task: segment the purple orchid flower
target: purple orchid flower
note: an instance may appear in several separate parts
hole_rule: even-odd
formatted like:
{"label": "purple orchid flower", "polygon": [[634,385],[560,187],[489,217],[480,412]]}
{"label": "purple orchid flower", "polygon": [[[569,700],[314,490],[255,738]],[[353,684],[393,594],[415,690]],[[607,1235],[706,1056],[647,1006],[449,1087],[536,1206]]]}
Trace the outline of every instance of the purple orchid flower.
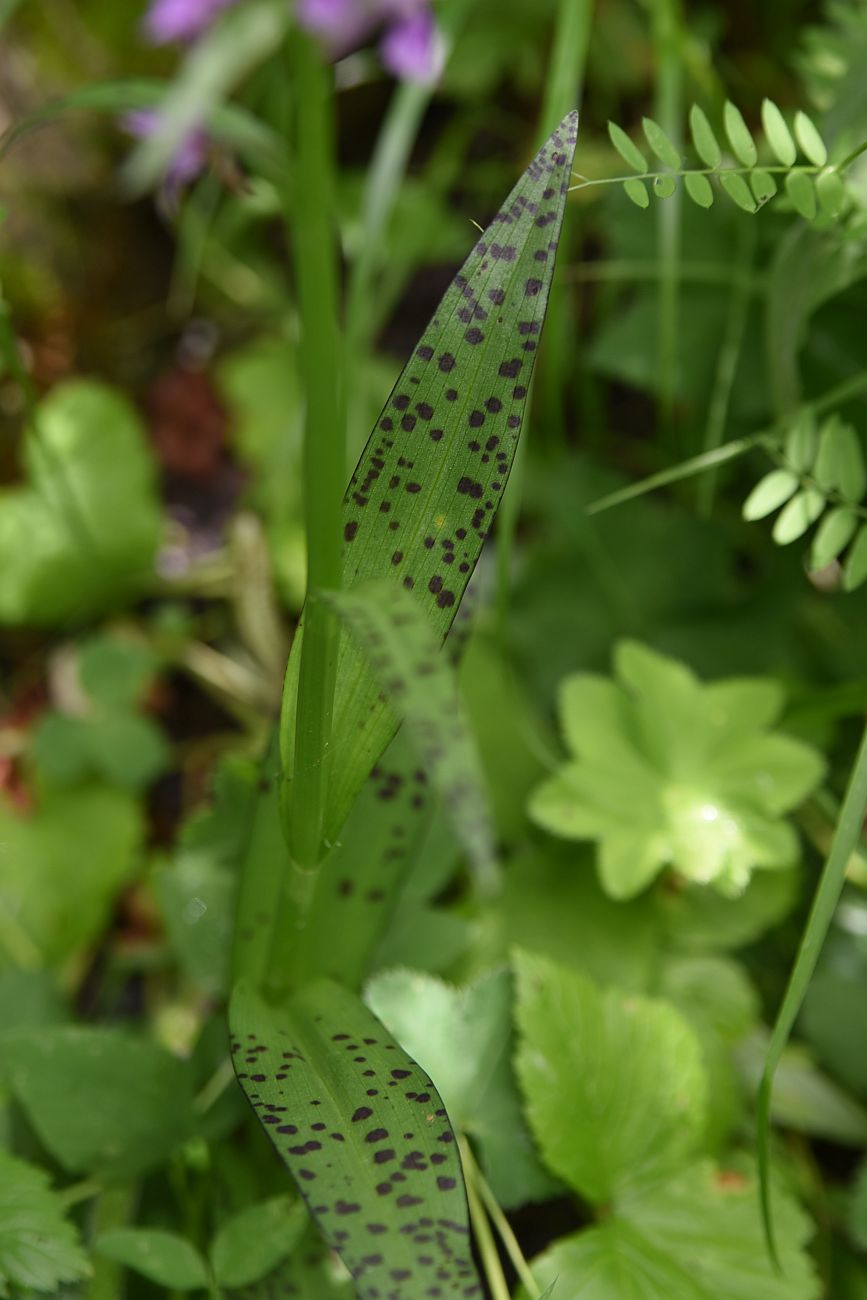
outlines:
{"label": "purple orchid flower", "polygon": [[384,29],[379,48],[383,64],[394,75],[402,80],[430,83],[440,75],[444,60],[444,44],[429,6],[429,0],[298,0],[297,17],[302,25],[322,38],[333,58],[340,58],[362,43],[377,29]]}
{"label": "purple orchid flower", "polygon": [[144,29],[150,41],[155,44],[194,41],[206,30],[220,13],[234,4],[237,0],[152,0],[144,20]]}
{"label": "purple orchid flower", "polygon": [[[208,137],[202,129],[195,129],[188,134],[179,145],[166,171],[161,192],[168,208],[176,209],[181,191],[199,175],[206,166],[208,151]],[[128,133],[138,138],[146,138],[153,134],[160,122],[159,111],[152,109],[128,111],[122,118],[121,124]]]}

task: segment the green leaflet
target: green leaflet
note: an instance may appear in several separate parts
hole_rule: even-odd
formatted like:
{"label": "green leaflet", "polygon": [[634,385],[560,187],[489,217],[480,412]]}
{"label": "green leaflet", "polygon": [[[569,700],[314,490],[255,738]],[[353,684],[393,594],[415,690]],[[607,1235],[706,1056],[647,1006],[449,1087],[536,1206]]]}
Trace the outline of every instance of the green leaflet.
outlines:
{"label": "green leaflet", "polygon": [[208,1283],[207,1267],[192,1243],[174,1233],[156,1229],[138,1228],[125,1228],[103,1234],[95,1243],[97,1254],[120,1263],[144,1276],[168,1290],[195,1290],[207,1288]]}
{"label": "green leaflet", "polygon": [[[386,404],[350,482],[344,504],[344,592],[367,579],[389,576],[421,597],[433,632],[442,639],[448,631],[491,526],[515,454],[550,287],[577,134],[577,113],[569,114],[536,156],[474,248],[445,295]],[[363,650],[345,635],[340,645],[332,729],[332,762],[324,831],[326,840],[336,839],[357,791],[397,726],[396,712],[384,701]],[[301,635],[295,637],[287,671],[281,727],[281,751],[285,781],[292,781],[296,701]]]}
{"label": "green leaflet", "polygon": [[0,1295],[6,1296],[11,1285],[13,1295],[31,1291],[54,1292],[63,1283],[73,1283],[89,1274],[90,1268],[73,1225],[65,1219],[63,1203],[51,1188],[48,1177],[41,1169],[0,1150]]}
{"label": "green leaflet", "polygon": [[457,1144],[445,1109],[431,1082],[355,996],[330,981],[316,981],[279,1008],[268,1005],[242,985],[235,990],[230,1007],[233,1058],[239,1082],[294,1179],[328,1244],[340,1254],[353,1276],[361,1300],[390,1295],[396,1300],[416,1300],[426,1286],[439,1285],[442,1296],[471,1296],[481,1291],[470,1253],[468,1214]]}

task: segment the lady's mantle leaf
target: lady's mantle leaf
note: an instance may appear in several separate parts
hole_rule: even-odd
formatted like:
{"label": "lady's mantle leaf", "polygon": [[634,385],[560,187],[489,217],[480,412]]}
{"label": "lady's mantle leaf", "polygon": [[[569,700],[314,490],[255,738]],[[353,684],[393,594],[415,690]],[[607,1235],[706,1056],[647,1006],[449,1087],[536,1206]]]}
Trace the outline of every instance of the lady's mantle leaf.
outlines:
{"label": "lady's mantle leaf", "polygon": [[553,963],[539,956],[521,953],[515,960],[518,989],[517,1018],[520,1034],[517,1068],[531,1125],[547,1165],[592,1204],[602,1205],[635,1181],[668,1173],[693,1154],[705,1131],[707,1082],[699,1042],[682,1017],[666,1003],[624,994],[614,989],[602,990],[576,971]]}
{"label": "lady's mantle leaf", "polygon": [[779,1191],[774,1199],[781,1268],[776,1272],[767,1254],[758,1215],[754,1180],[740,1172],[718,1170],[703,1162],[662,1183],[650,1183],[617,1202],[609,1219],[602,1225],[562,1240],[532,1264],[532,1271],[540,1286],[557,1277],[564,1296],[582,1300],[601,1300],[628,1295],[631,1300],[773,1300],[814,1300],[823,1289],[804,1247],[811,1231],[808,1219],[790,1196]]}
{"label": "lady's mantle leaf", "polygon": [[316,981],[279,1008],[269,1006],[243,986],[235,990],[230,1009],[233,1059],[240,1083],[326,1239],[349,1267],[362,1300],[390,1295],[396,1300],[414,1300],[426,1287],[439,1286],[442,1297],[478,1295],[481,1289],[470,1253],[467,1204],[456,1141],[445,1108],[427,1075],[401,1049],[357,997],[329,981]]}
{"label": "lady's mantle leaf", "polygon": [[[418,595],[435,636],[441,640],[448,632],[497,510],[516,449],[549,292],[577,134],[577,113],[570,113],[543,146],[478,242],[441,302],[385,406],[351,480],[344,503],[344,592],[369,579],[388,577]],[[380,686],[366,664],[364,651],[348,636],[341,637],[332,730],[332,761],[325,838],[335,840],[358,789],[396,728],[396,715],[380,697]],[[287,780],[292,780],[294,711],[301,639],[296,635],[287,672],[281,751]]]}
{"label": "lady's mantle leaf", "polygon": [[46,1174],[39,1169],[0,1150],[0,1295],[6,1296],[11,1290],[54,1292],[61,1284],[74,1282],[89,1275],[90,1268],[74,1228],[64,1217],[62,1203],[51,1189]]}

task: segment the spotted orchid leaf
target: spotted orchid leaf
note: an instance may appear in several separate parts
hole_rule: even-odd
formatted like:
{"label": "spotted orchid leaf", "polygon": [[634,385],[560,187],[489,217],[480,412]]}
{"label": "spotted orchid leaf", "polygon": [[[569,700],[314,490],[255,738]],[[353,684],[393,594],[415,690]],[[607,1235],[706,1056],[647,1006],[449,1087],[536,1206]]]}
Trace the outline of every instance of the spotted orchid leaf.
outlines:
{"label": "spotted orchid leaf", "polygon": [[[385,405],[350,482],[344,501],[345,556],[342,587],[346,591],[369,579],[387,577],[419,597],[436,638],[442,640],[448,632],[494,518],[516,451],[549,293],[577,135],[577,113],[570,113],[540,150],[476,244],[439,305]],[[333,713],[325,839],[335,840],[361,785],[398,725],[397,713],[386,699],[361,647],[345,634],[340,642]],[[295,638],[287,671],[281,727],[281,752],[285,781],[291,782],[294,758],[295,703],[303,632]]]}
{"label": "spotted orchid leaf", "polygon": [[240,1084],[326,1240],[349,1268],[360,1300],[414,1300],[425,1293],[457,1298],[482,1293],[470,1249],[467,1203],[455,1135],[442,1102],[426,1073],[402,1050],[358,998],[331,981],[315,981],[279,1007],[270,1006],[243,985],[236,988],[230,1008],[233,1059]]}

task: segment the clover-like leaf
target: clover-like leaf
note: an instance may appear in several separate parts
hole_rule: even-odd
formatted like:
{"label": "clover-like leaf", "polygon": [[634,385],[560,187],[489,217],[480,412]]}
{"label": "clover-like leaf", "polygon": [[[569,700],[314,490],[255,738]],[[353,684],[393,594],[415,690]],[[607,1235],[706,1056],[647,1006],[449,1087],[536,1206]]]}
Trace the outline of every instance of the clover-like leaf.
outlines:
{"label": "clover-like leaf", "polygon": [[778,687],[772,681],[738,679],[704,685],[685,667],[636,643],[625,642],[615,652],[617,682],[582,673],[566,680],[560,693],[563,736],[574,757],[533,791],[529,814],[545,829],[568,838],[597,840],[602,885],[613,897],[630,897],[645,887],[668,864],[685,877],[735,895],[744,889],[754,868],[788,866],[798,854],[795,833],[782,816],[801,801],[821,777],[823,762],[815,750],[797,740],[768,731],[782,703]]}

